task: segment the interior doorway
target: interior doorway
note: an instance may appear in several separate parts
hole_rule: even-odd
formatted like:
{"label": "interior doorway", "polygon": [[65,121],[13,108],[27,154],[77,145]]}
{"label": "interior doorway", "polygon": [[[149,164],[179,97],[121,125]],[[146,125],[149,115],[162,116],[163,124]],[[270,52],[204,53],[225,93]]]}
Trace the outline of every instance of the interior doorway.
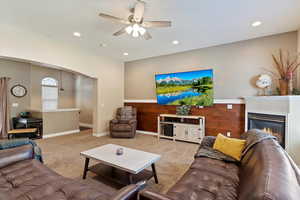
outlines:
{"label": "interior doorway", "polygon": [[[97,132],[97,115],[98,109],[97,96],[98,92],[97,83],[97,79],[78,72],[61,67],[32,61],[14,58],[0,57],[0,77],[10,77],[9,92],[9,102],[8,107],[10,114],[11,128],[21,128],[20,123],[25,117],[27,121],[34,119],[39,119],[42,125],[40,129],[42,130],[40,135],[44,138],[77,133],[82,130],[90,130],[89,133],[93,133]],[[17,85],[22,87],[28,92],[22,97],[15,97],[10,90]]]}
{"label": "interior doorway", "polygon": [[96,97],[95,92],[96,80],[92,78],[88,77],[84,75],[77,75],[76,80],[76,107],[80,109],[79,116],[79,123],[80,131],[84,131],[93,129],[94,127],[93,123],[94,121],[94,113],[96,106]]}

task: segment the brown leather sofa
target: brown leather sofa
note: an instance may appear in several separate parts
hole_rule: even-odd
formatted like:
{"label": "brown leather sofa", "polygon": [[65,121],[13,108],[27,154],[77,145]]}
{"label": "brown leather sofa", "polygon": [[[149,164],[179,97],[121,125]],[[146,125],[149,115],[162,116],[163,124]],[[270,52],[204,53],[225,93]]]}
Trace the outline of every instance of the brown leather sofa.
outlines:
{"label": "brown leather sofa", "polygon": [[117,111],[116,119],[111,120],[110,123],[110,133],[111,137],[116,138],[131,138],[135,137],[137,124],[137,109],[130,106],[126,106],[122,108],[118,108]]}
{"label": "brown leather sofa", "polygon": [[190,168],[180,180],[165,194],[160,194],[146,189],[139,193],[140,200],[238,200],[300,200],[300,173],[298,168],[287,154],[275,140],[268,139],[261,142],[253,146],[246,154],[241,161],[240,165],[204,157],[196,158]]}
{"label": "brown leather sofa", "polygon": [[94,185],[89,185],[67,178],[61,176],[33,158],[33,149],[31,145],[25,145],[19,147],[3,150],[0,151],[0,200],[125,200],[134,198],[135,200],[137,192],[143,187],[143,184],[130,185],[118,191],[112,189],[92,187]]}

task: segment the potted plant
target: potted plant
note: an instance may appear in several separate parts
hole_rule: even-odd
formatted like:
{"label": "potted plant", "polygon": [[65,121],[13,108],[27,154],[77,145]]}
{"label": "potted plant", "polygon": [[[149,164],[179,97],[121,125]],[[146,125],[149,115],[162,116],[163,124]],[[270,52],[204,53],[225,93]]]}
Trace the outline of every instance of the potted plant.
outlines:
{"label": "potted plant", "polygon": [[299,55],[298,54],[295,56],[291,56],[288,50],[285,56],[280,48],[279,52],[279,56],[275,56],[273,53],[272,56],[274,63],[274,68],[278,72],[274,74],[279,78],[279,89],[280,95],[287,95],[292,94],[293,88],[292,84],[293,80],[293,76],[295,72],[300,65],[299,59]]}

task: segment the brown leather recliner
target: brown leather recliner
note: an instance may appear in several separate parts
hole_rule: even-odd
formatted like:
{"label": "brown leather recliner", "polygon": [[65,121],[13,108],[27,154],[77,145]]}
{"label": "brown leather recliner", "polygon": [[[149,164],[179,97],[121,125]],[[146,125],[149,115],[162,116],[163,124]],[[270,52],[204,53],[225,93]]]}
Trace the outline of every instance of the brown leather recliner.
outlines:
{"label": "brown leather recliner", "polygon": [[134,137],[136,133],[137,121],[137,109],[130,106],[126,106],[122,108],[118,108],[117,111],[116,119],[111,120],[110,123],[110,133],[111,137],[116,138],[132,138]]}

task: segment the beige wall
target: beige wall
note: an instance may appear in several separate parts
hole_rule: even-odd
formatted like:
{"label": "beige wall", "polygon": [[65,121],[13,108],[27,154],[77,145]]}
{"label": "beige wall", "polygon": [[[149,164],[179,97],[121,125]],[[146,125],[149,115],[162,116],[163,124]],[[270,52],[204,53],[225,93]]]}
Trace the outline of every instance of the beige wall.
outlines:
{"label": "beige wall", "polygon": [[186,52],[129,62],[125,63],[125,99],[156,99],[155,88],[155,83],[154,76],[158,73],[166,73],[214,68],[214,76],[215,98],[235,98],[245,96],[257,95],[257,89],[251,85],[252,78],[267,71],[263,69],[271,69],[272,64],[271,53],[281,48],[293,52],[297,52],[297,32],[288,33],[240,42],[213,47],[195,50]]}
{"label": "beige wall", "polygon": [[[25,111],[29,109],[35,109],[42,110],[41,91],[41,80],[45,77],[49,76],[54,78],[60,82],[60,72],[59,70],[38,66],[31,66],[31,64],[23,62],[12,61],[10,60],[0,59],[0,77],[6,76],[11,78],[9,89],[14,85],[19,84],[24,85],[27,89],[28,93],[25,97],[21,98],[17,98],[10,94],[10,105],[17,103],[18,107],[11,106],[11,116],[13,117],[17,116],[20,112]],[[58,108],[75,108],[75,76],[71,73],[67,72],[63,72],[62,76],[63,81],[63,85],[64,91],[59,91],[59,97]]]}
{"label": "beige wall", "polygon": [[103,56],[99,48],[99,52],[91,51],[80,46],[71,45],[63,41],[59,41],[46,36],[41,35],[34,32],[9,25],[1,24],[0,35],[0,56],[22,59],[62,67],[66,69],[81,73],[97,79],[97,104],[95,104],[95,110],[97,107],[97,114],[94,118],[95,122],[95,131],[98,133],[102,133],[108,131],[108,125],[109,121],[114,115],[117,107],[123,106],[124,94],[124,64],[122,61]]}
{"label": "beige wall", "polygon": [[73,108],[76,106],[75,103],[75,75],[71,73],[67,72],[62,72],[62,82],[60,77],[60,75],[61,71],[59,70],[43,67],[37,66],[32,66],[31,69],[31,89],[32,93],[31,98],[31,108],[41,110],[42,108],[42,100],[41,98],[42,94],[41,87],[41,83],[42,79],[46,77],[50,77],[55,78],[58,82],[60,87],[60,85],[62,84],[64,91],[59,91],[59,96],[58,107],[59,109],[64,108]]}
{"label": "beige wall", "polygon": [[10,106],[11,112],[11,117],[16,117],[19,113],[23,111],[30,106],[30,96],[31,92],[30,87],[30,65],[25,63],[9,61],[8,60],[0,59],[0,77],[10,77],[11,79],[9,82],[9,89],[15,85],[20,84],[26,87],[28,92],[26,96],[22,98],[17,98],[12,95],[10,91],[9,92],[9,100],[11,106],[13,103],[17,103],[19,107],[14,107]]}
{"label": "beige wall", "polygon": [[42,112],[44,113],[38,112],[33,112],[33,116],[38,117],[42,117],[43,119],[43,136],[48,135],[60,133],[68,131],[72,131],[80,129],[79,128],[79,112],[77,111],[64,111],[60,112]]}
{"label": "beige wall", "polygon": [[79,75],[76,79],[76,107],[80,109],[79,122],[83,124],[92,125],[93,123],[93,112],[95,108],[95,103],[94,90],[95,80],[91,78],[85,76]]}

